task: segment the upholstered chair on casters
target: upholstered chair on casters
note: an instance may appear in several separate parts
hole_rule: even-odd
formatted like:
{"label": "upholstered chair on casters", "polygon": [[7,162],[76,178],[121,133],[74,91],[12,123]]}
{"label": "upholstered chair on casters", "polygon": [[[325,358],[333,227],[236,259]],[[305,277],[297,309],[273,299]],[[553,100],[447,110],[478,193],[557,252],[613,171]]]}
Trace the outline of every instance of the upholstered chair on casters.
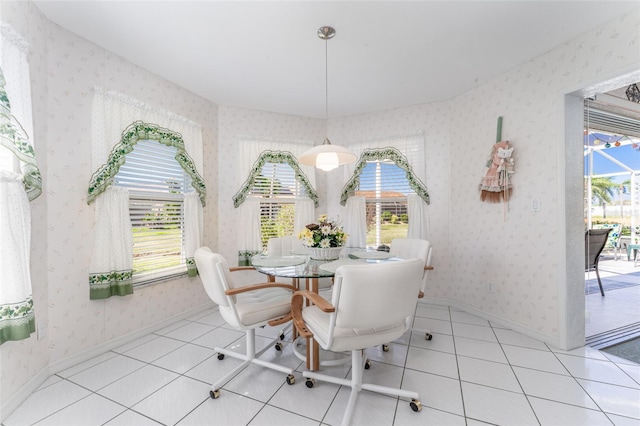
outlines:
{"label": "upholstered chair on casters", "polygon": [[[268,324],[274,326],[285,323],[291,319],[290,303],[292,295],[296,288],[292,285],[273,282],[263,282],[258,284],[238,286],[232,281],[231,272],[246,269],[251,269],[251,267],[230,268],[222,255],[213,252],[207,247],[201,247],[195,251],[195,261],[205,289],[209,297],[218,305],[220,314],[229,325],[245,332],[246,342],[246,353],[242,354],[222,348],[215,347],[219,361],[229,356],[242,360],[242,364],[211,385],[210,397],[216,400],[220,395],[220,388],[238,374],[250,365],[255,364],[287,374],[286,381],[290,385],[295,382],[292,369],[270,362],[264,361],[258,358],[272,345],[268,345],[256,353],[255,342],[255,329]],[[283,345],[279,342],[284,338],[284,331],[274,341],[276,350],[281,350]]]}
{"label": "upholstered chair on casters", "polygon": [[[351,379],[338,378],[310,371],[303,371],[307,387],[313,387],[316,380],[347,386],[352,389],[342,422],[343,426],[351,423],[355,411],[358,394],[361,390],[366,390],[409,399],[411,408],[415,411],[421,411],[421,405],[418,393],[407,390],[392,388],[363,382],[364,369],[369,369],[370,363],[364,357],[364,350],[400,338],[407,330],[416,307],[416,296],[419,292],[424,269],[424,260],[420,259],[400,260],[371,265],[342,265],[336,271],[335,280],[331,302],[327,301],[317,294],[310,291],[297,291],[292,298],[292,311],[295,326],[299,334],[307,339],[314,338],[322,349],[335,352],[351,351]],[[313,303],[306,307],[305,299]]]}
{"label": "upholstered chair on casters", "polygon": [[[427,280],[429,271],[432,269],[431,264],[432,246],[430,242],[426,240],[420,239],[403,238],[401,239],[394,239],[391,244],[390,253],[395,257],[403,259],[418,258],[424,260],[424,270],[421,287],[417,297],[418,299],[423,298],[426,290]],[[432,340],[433,336],[429,330],[420,330],[413,327],[413,323],[416,317],[412,317],[412,331],[424,333],[426,340]],[[388,352],[388,345],[383,345],[383,350]]]}

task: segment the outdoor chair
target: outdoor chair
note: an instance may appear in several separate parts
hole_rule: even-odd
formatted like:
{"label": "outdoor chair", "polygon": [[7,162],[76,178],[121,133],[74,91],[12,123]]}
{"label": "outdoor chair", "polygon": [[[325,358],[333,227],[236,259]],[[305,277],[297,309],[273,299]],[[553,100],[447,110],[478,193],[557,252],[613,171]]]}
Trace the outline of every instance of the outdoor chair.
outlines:
{"label": "outdoor chair", "polygon": [[590,229],[585,232],[585,272],[595,270],[602,297],[605,296],[599,273],[598,266],[600,255],[607,242],[609,234],[612,230],[612,228],[606,228],[602,229]]}

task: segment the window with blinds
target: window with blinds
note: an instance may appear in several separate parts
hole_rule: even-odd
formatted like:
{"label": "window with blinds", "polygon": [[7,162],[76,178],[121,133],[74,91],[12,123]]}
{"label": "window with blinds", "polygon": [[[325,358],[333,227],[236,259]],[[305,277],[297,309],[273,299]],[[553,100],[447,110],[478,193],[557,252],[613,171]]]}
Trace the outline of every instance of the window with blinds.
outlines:
{"label": "window with blinds", "polygon": [[394,238],[406,238],[409,220],[407,206],[407,196],[414,193],[406,177],[406,172],[391,161],[369,161],[361,173],[359,179],[359,187],[355,195],[364,196],[366,200],[367,245],[377,247],[383,244],[388,246]]}
{"label": "window with blinds", "polygon": [[285,163],[275,163],[265,162],[260,175],[255,180],[250,192],[252,196],[261,198],[261,236],[263,249],[265,249],[269,238],[286,236],[295,234],[294,226],[295,202],[296,197],[307,197],[306,189],[297,181],[294,171],[290,165]]}
{"label": "window with blinds", "polygon": [[184,194],[191,189],[191,179],[174,158],[177,151],[175,147],[164,145],[156,141],[144,140],[137,143],[133,151],[126,155],[126,162],[121,166],[116,178],[116,185],[128,188],[130,195],[129,205],[133,236],[133,278],[134,284],[146,283],[185,273],[186,269],[184,250],[184,221],[183,206]]}

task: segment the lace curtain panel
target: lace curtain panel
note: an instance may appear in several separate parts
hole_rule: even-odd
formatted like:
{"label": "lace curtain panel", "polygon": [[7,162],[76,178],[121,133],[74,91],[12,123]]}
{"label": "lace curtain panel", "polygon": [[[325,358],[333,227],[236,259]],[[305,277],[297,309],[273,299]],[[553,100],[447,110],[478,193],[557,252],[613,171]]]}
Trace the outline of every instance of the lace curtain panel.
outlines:
{"label": "lace curtain panel", "polygon": [[346,213],[343,226],[348,235],[347,244],[348,247],[357,247],[361,248],[366,247],[366,236],[367,232],[366,217],[366,201],[365,197],[359,196],[351,196],[346,203]]}
{"label": "lace curtain panel", "polygon": [[408,215],[410,219],[408,225],[407,238],[425,239],[428,240],[430,235],[428,223],[426,203],[416,194],[408,195]]}
{"label": "lace curtain panel", "polygon": [[[197,275],[193,254],[202,242],[203,216],[202,209],[205,202],[206,188],[200,172],[203,168],[202,128],[198,124],[171,112],[145,104],[119,93],[95,87],[92,108],[92,165],[95,171],[89,184],[87,199],[89,203],[96,200],[96,238],[89,278],[91,300],[132,293],[132,249],[131,222],[129,216],[128,195],[115,190],[111,183],[124,161],[124,156],[131,151],[139,140],[153,140],[177,148],[176,160],[191,178],[194,192],[185,195],[185,253],[188,276]],[[101,241],[108,237],[105,230],[112,230],[114,240],[108,242],[111,250],[103,250]],[[194,197],[201,206],[197,207],[193,204]]]}
{"label": "lace curtain panel", "polygon": [[133,293],[132,281],[133,267],[133,247],[131,223],[129,209],[129,192],[125,187],[109,186],[96,201],[95,242],[90,267],[89,281],[90,287],[90,299],[104,299],[115,295],[122,296]]}
{"label": "lace curtain panel", "polygon": [[29,203],[40,195],[42,191],[41,177],[32,143],[33,134],[30,75],[27,59],[28,45],[24,39],[8,25],[0,22],[0,145],[1,157],[5,160],[0,163],[0,345],[6,341],[27,339],[35,330],[35,320],[30,273],[31,214]]}
{"label": "lace curtain panel", "polygon": [[[236,187],[241,189],[249,177],[255,164],[265,151],[277,151],[290,152],[295,158],[314,145],[309,142],[283,141],[242,137],[238,141],[238,173],[236,177]],[[260,203],[258,199],[247,196],[239,207],[240,222],[247,225],[241,226],[238,232],[238,257],[239,265],[248,265],[252,255],[262,252],[260,225]],[[305,202],[296,201],[296,214],[294,218],[294,226],[298,226],[301,222],[305,222],[303,226],[313,221],[315,216],[313,200],[309,199],[310,206]],[[310,186],[315,192],[315,170],[312,166],[297,165],[306,177]],[[302,210],[298,211],[298,206],[302,206]]]}
{"label": "lace curtain panel", "polygon": [[189,277],[194,277],[198,274],[194,258],[194,254],[197,249],[202,246],[203,234],[203,209],[202,204],[195,190],[185,195],[184,202],[184,226],[185,252],[187,267],[187,272]]}
{"label": "lace curtain panel", "polygon": [[31,231],[29,202],[23,186],[21,176],[13,172],[0,170],[0,237],[0,344],[10,340],[19,340],[27,338],[35,331],[35,326],[29,264]]}

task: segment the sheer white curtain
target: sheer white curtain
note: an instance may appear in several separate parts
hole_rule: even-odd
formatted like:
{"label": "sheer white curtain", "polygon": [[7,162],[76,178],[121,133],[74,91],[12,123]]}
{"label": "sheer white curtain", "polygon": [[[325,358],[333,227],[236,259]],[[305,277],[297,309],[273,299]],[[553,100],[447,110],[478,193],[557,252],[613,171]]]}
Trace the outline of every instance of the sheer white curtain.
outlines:
{"label": "sheer white curtain", "polygon": [[37,164],[33,147],[33,131],[29,65],[27,60],[28,44],[13,28],[6,24],[0,22],[0,345],[6,341],[27,339],[35,330],[35,321],[30,273],[31,216],[29,201],[38,197],[42,191],[41,177]]}
{"label": "sheer white curtain", "polygon": [[[240,137],[238,141],[238,166],[237,183],[236,187],[240,188],[249,175],[254,164],[258,159],[263,151],[270,150],[291,152],[296,158],[305,151],[313,146],[313,142],[293,141],[285,141]],[[300,165],[300,169],[304,172],[308,179],[311,186],[315,188],[315,168],[311,166]]]}
{"label": "sheer white curtain", "polygon": [[203,232],[203,208],[200,199],[195,191],[193,191],[185,195],[184,202],[184,226],[185,252],[188,276],[193,277],[197,275],[197,270],[194,258],[194,254],[197,249],[202,246]]}
{"label": "sheer white curtain", "polygon": [[111,185],[96,200],[95,216],[96,215],[94,247],[90,265],[90,299],[104,299],[115,295],[122,296],[133,293],[132,283],[133,265],[133,247],[131,223],[129,209],[129,191],[125,188]]}
{"label": "sheer white curtain", "polygon": [[[202,129],[198,124],[169,111],[148,105],[120,93],[105,90],[100,87],[95,87],[92,108],[92,166],[95,171],[109,171],[105,176],[112,177],[120,164],[111,164],[119,160],[111,157],[112,149],[122,141],[123,131],[128,130],[133,122],[141,122],[167,129],[172,134],[179,133],[184,144],[184,148],[192,163],[188,168],[195,167],[199,179],[203,167]],[[124,242],[132,243],[131,229],[127,194],[126,223],[124,217],[118,222],[108,222],[112,233],[118,233],[110,251],[105,251],[98,247],[94,247],[94,254],[89,278],[91,299],[96,299],[119,295],[131,294],[132,247],[125,247]],[[101,203],[96,203],[96,246],[105,238],[101,233],[107,225],[99,225],[98,221],[109,221],[106,216],[120,214],[121,202],[125,197],[115,191],[110,191],[107,198],[102,186],[96,192],[96,201],[105,198]],[[184,219],[190,223],[185,224],[187,266],[189,275],[195,275],[195,269],[189,266],[189,258],[195,251],[194,245],[202,241],[197,237],[202,234],[201,211],[189,208],[189,216]],[[130,262],[123,266],[122,260],[126,256]],[[103,255],[106,259],[96,258]],[[191,202],[185,199],[185,204]]]}
{"label": "sheer white curtain", "polygon": [[186,118],[161,108],[156,108],[120,93],[106,90],[100,87],[95,87],[92,108],[92,166],[94,171],[105,164],[114,145],[120,142],[122,132],[135,121],[141,121],[158,125],[162,127],[181,134],[183,139],[186,150],[200,174],[203,169],[203,153],[202,130],[201,126]]}
{"label": "sheer white curtain", "polygon": [[415,194],[413,194],[408,196],[408,211],[409,221],[407,234],[407,238],[412,238],[429,240],[430,232],[428,225],[428,221],[426,204],[422,198]]}
{"label": "sheer white curtain", "polygon": [[248,197],[238,208],[239,212],[238,221],[240,225],[238,231],[238,246],[239,266],[250,265],[250,258],[254,255],[262,252],[262,245],[260,227],[260,199]]}
{"label": "sheer white curtain", "polygon": [[[284,141],[245,137],[240,137],[238,141],[238,173],[236,177],[236,187],[240,189],[250,174],[254,164],[263,152],[269,150],[291,152],[296,158],[309,148],[313,146],[313,142],[291,141]],[[239,206],[242,226],[238,228],[238,242],[239,264],[247,264],[251,256],[262,251],[260,228],[260,211],[259,200],[248,197],[244,203]],[[296,201],[296,213],[294,220],[297,232],[299,223],[305,222],[303,226],[312,222],[314,217],[312,200],[308,199],[312,211],[309,215],[309,207],[304,203]],[[300,169],[305,173],[311,186],[315,188],[315,169],[310,166],[300,165]],[[298,204],[304,210],[298,215]]]}
{"label": "sheer white curtain", "polygon": [[311,199],[305,198],[307,199],[296,199],[295,204],[294,224],[295,236],[299,232],[303,230],[308,224],[315,222],[315,208],[314,203]]}
{"label": "sheer white curtain", "polygon": [[348,235],[347,244],[348,247],[366,247],[366,236],[367,232],[366,221],[366,201],[365,197],[359,196],[351,196],[346,203],[346,217],[343,224],[343,228]]}

